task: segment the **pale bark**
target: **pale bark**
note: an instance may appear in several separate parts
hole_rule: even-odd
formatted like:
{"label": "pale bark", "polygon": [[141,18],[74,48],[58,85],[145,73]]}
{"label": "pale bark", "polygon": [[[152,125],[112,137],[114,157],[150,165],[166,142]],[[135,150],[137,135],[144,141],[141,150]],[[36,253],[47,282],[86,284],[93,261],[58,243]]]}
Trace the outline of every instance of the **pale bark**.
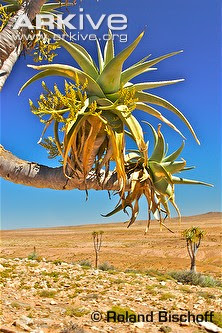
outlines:
{"label": "pale bark", "polygon": [[[101,183],[104,179],[104,172],[102,169],[99,180],[93,169],[89,174],[85,182],[83,179],[83,175],[78,172],[70,179],[66,178],[63,173],[62,167],[57,167],[55,168],[49,167],[32,162],[25,161],[15,156],[10,152],[4,149],[4,147],[0,145],[0,177],[17,184],[20,184],[37,188],[47,188],[57,190],[68,190],[77,189],[84,190],[88,189],[103,190],[119,190],[119,185],[117,180],[117,176],[115,171],[109,173],[105,180],[103,184]],[[129,183],[127,187],[128,189]]]}
{"label": "pale bark", "polygon": [[198,243],[194,243],[190,240],[187,240],[187,247],[188,253],[190,257],[191,262],[190,269],[191,272],[195,272],[196,274],[196,257],[198,249],[200,244],[200,239]]}
{"label": "pale bark", "polygon": [[4,29],[0,33],[0,68],[1,72],[5,72],[8,74],[0,76],[0,90],[1,90],[14,65],[18,58],[23,48],[22,41],[22,35],[30,33],[28,29],[24,29],[16,30],[12,29],[18,17],[26,13],[31,22],[39,12],[42,6],[47,0],[26,0],[23,4],[13,17],[10,18],[7,24]]}
{"label": "pale bark", "polygon": [[196,273],[196,256],[194,256],[191,261],[191,264],[190,271]]}

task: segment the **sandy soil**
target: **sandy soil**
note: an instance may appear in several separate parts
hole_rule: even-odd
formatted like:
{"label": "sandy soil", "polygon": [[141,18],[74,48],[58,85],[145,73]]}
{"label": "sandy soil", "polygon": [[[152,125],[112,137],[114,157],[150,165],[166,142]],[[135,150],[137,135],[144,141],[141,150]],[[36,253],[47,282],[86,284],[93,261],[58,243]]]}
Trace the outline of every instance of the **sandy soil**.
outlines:
{"label": "sandy soil", "polygon": [[2,231],[2,242],[1,257],[6,258],[27,258],[29,254],[33,252],[34,245],[39,256],[46,258],[46,260],[54,260],[58,259],[72,263],[81,260],[90,260],[93,264],[94,258],[94,251],[92,239],[92,231],[104,230],[103,238],[103,242],[100,255],[100,263],[107,262],[122,270],[128,268],[144,270],[153,269],[164,271],[176,269],[177,270],[189,268],[189,259],[186,248],[186,244],[181,235],[181,231],[193,225],[198,226],[206,231],[206,235],[200,247],[197,258],[197,263],[198,271],[214,275],[219,276],[221,271],[221,249],[222,213],[209,213],[201,215],[188,217],[184,217],[180,226],[176,219],[167,222],[167,226],[175,233],[171,233],[164,228],[161,232],[158,224],[154,220],[146,236],[144,234],[146,223],[145,221],[138,221],[129,228],[123,223],[78,226],[35,229],[7,230]]}

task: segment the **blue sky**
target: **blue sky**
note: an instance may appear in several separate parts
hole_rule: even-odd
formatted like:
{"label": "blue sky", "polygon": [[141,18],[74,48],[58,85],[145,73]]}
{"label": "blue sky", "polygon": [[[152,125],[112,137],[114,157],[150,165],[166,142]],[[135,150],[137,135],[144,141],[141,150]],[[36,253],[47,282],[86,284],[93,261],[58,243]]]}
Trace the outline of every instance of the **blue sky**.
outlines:
{"label": "blue sky", "polygon": [[[128,18],[128,28],[121,33],[128,33],[128,43],[117,43],[116,48],[118,52],[128,45],[146,27],[145,37],[125,65],[130,65],[151,52],[153,57],[174,51],[183,49],[185,52],[158,64],[158,70],[138,77],[137,82],[185,78],[185,82],[176,85],[160,88],[152,92],[169,100],[185,114],[194,127],[201,142],[201,146],[197,145],[193,138],[181,121],[166,111],[162,112],[181,129],[187,138],[185,148],[181,156],[186,159],[188,165],[195,165],[196,169],[186,173],[186,177],[205,181],[214,184],[214,188],[199,186],[176,186],[176,199],[183,215],[190,215],[221,210],[221,114],[221,68],[220,59],[221,55],[220,16],[221,1],[217,0],[180,0],[131,1],[121,0],[101,0],[97,2],[92,0],[83,0],[80,6],[96,21],[103,13],[108,15],[118,13],[125,14]],[[60,192],[47,189],[37,189],[15,184],[1,180],[1,218],[2,228],[7,229],[30,227],[42,227],[60,225],[73,225],[91,223],[101,223],[115,221],[126,221],[126,216],[122,213],[106,219],[99,214],[109,212],[116,203],[116,196],[110,201],[106,192],[102,191],[90,191],[89,200],[85,202],[85,193],[77,190]],[[33,75],[35,71],[25,66],[34,62],[29,55],[18,60],[1,94],[1,143],[16,155],[27,160],[53,166],[57,165],[55,161],[48,160],[46,151],[37,144],[43,126],[39,121],[30,111],[28,103],[29,97],[35,102],[42,90],[40,81],[29,87],[18,98],[17,94],[23,83]],[[167,126],[163,125],[162,130],[171,151],[181,145],[181,138]],[[73,64],[66,51],[60,50],[59,55],[55,59],[55,63],[62,63]],[[95,58],[96,55],[94,41],[79,41]],[[141,200],[141,211],[139,217],[145,220],[147,209],[145,200]],[[61,88],[63,79],[54,77],[45,81],[50,85],[57,81]],[[105,22],[98,31],[99,37],[108,30]],[[86,23],[83,33],[93,33],[91,27]],[[147,116],[147,120],[156,126],[159,122]],[[145,119],[141,113],[137,113],[138,119]],[[70,12],[78,12],[78,7],[73,7]]]}

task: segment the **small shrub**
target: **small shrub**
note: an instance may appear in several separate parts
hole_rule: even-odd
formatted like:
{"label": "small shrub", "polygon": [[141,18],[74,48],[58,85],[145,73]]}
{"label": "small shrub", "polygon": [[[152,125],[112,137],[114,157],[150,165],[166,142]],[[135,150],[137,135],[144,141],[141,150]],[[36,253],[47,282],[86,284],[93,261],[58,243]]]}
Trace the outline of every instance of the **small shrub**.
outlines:
{"label": "small shrub", "polygon": [[126,312],[128,312],[129,317],[131,315],[136,315],[134,311],[127,307],[123,307],[116,305],[117,306],[112,306],[112,308],[108,311],[112,311],[116,313],[116,315],[121,315],[126,316]]}
{"label": "small shrub", "polygon": [[187,286],[181,286],[180,285],[179,290],[185,293],[190,294],[194,292]]}
{"label": "small shrub", "polygon": [[4,279],[6,278],[10,278],[12,273],[13,273],[13,269],[9,268],[5,269],[4,271],[0,272],[0,277]]}
{"label": "small shrub", "polygon": [[89,268],[93,267],[92,266],[91,262],[88,260],[82,260],[78,262],[81,267],[82,265],[83,269],[84,267]]}
{"label": "small shrub", "polygon": [[155,296],[159,293],[155,290],[152,290],[152,289],[148,291],[148,294],[154,296]]}
{"label": "small shrub", "polygon": [[172,271],[174,272],[169,272],[169,275],[173,277],[177,281],[185,284],[198,285],[202,287],[215,287],[220,286],[222,285],[220,281],[216,280],[212,277],[211,276],[203,275],[199,273],[195,273],[190,271]]}
{"label": "small shrub", "polygon": [[115,269],[116,270],[112,270],[106,271],[111,275],[116,275],[120,272],[118,271]]}
{"label": "small shrub", "polygon": [[21,283],[19,287],[20,289],[29,290],[32,288],[28,285],[27,285]]}
{"label": "small shrub", "polygon": [[[75,289],[76,288],[81,287],[81,283],[79,282],[73,282],[71,285],[71,287]],[[77,275],[76,277],[76,281],[79,281],[81,279],[81,275]]]}
{"label": "small shrub", "polygon": [[101,264],[97,267],[101,270],[104,271],[106,271],[115,270],[114,266],[107,262],[105,262]]}
{"label": "small shrub", "polygon": [[99,295],[94,293],[90,293],[92,294],[89,294],[85,296],[84,295],[81,299],[85,301],[88,300],[98,300],[99,299]]}
{"label": "small shrub", "polygon": [[69,298],[72,299],[76,297],[83,292],[83,289],[77,288],[76,288],[74,292],[68,295]]}
{"label": "small shrub", "polygon": [[167,333],[169,333],[173,330],[168,326],[161,326],[160,328],[160,332]]}
{"label": "small shrub", "polygon": [[89,311],[83,308],[76,307],[70,306],[66,309],[65,314],[66,315],[72,317],[81,317],[88,314],[89,312]]}
{"label": "small shrub", "polygon": [[54,298],[56,294],[56,292],[51,290],[43,290],[38,293],[38,294],[40,297],[49,298]]}
{"label": "small shrub", "polygon": [[153,277],[155,277],[158,281],[162,282],[160,281],[174,280],[174,279],[171,275],[163,273],[157,270],[151,269],[147,271],[146,270],[146,275]]}
{"label": "small shrub", "polygon": [[59,265],[61,265],[62,261],[63,260],[56,259],[58,260],[54,260],[52,263],[58,266]]}
{"label": "small shrub", "polygon": [[69,324],[60,331],[60,333],[85,333],[84,329],[83,329],[76,324],[72,323]]}
{"label": "small shrub", "polygon": [[8,263],[2,263],[1,265],[6,268],[9,267],[10,267],[12,266]]}
{"label": "small shrub", "polygon": [[59,275],[59,272],[54,271],[50,272],[43,271],[42,274],[44,276],[48,276],[55,279],[58,279]]}
{"label": "small shrub", "polygon": [[160,300],[166,300],[170,299],[175,298],[174,294],[170,293],[165,293],[161,295]]}
{"label": "small shrub", "polygon": [[26,266],[29,267],[37,267],[38,265],[38,263],[34,263],[30,262],[31,263],[26,263]]}
{"label": "small shrub", "polygon": [[[46,281],[47,288],[52,288],[52,286],[49,281]],[[54,278],[54,282],[57,282],[55,280]]]}
{"label": "small shrub", "polygon": [[42,257],[37,254],[34,252],[29,255],[28,256],[28,260],[36,260],[38,262],[42,261]]}
{"label": "small shrub", "polygon": [[199,293],[198,291],[198,296],[199,296],[206,299],[216,299],[216,296],[208,292],[204,291],[200,291]]}
{"label": "small shrub", "polygon": [[148,291],[152,290],[157,286],[155,285],[149,285],[147,286],[146,287],[147,292]]}
{"label": "small shrub", "polygon": [[157,281],[161,282],[164,281],[164,282],[169,280],[173,280],[175,279],[170,276],[171,275],[166,274],[162,274],[164,275],[158,276],[156,277]]}
{"label": "small shrub", "polygon": [[37,289],[41,289],[42,287],[39,282],[35,282],[34,284],[34,288]]}
{"label": "small shrub", "polygon": [[63,272],[62,275],[64,278],[69,279],[70,279],[70,276],[68,272]]}
{"label": "small shrub", "polygon": [[34,253],[32,253],[28,255],[28,260],[35,260],[37,257],[38,256]]}
{"label": "small shrub", "polygon": [[152,269],[148,269],[150,270],[145,271],[146,275],[153,277],[161,276],[163,274],[157,270]]}
{"label": "small shrub", "polygon": [[41,262],[43,258],[41,256],[37,256],[37,258],[35,259],[37,262]]}
{"label": "small shrub", "polygon": [[167,289],[167,286],[159,284],[155,284],[154,286],[158,289]]}
{"label": "small shrub", "polygon": [[140,274],[141,272],[141,271],[134,269],[127,269],[126,268],[125,273],[136,274]]}
{"label": "small shrub", "polygon": [[133,284],[141,284],[141,280],[137,279],[136,278],[133,282],[135,283]]}
{"label": "small shrub", "polygon": [[31,306],[26,306],[25,310],[26,308],[26,311],[30,311],[31,310]]}
{"label": "small shrub", "polygon": [[113,280],[114,285],[115,284],[120,284],[125,283],[125,280],[119,278],[115,280]]}
{"label": "small shrub", "polygon": [[175,304],[173,304],[170,309],[172,311],[174,311],[178,309],[178,306]]}
{"label": "small shrub", "polygon": [[30,311],[27,315],[28,318],[34,318],[35,317],[32,311]]}
{"label": "small shrub", "polygon": [[214,316],[213,317],[212,322],[219,327],[222,328],[222,312],[214,312]]}
{"label": "small shrub", "polygon": [[13,308],[20,309],[21,308],[20,304],[16,302],[12,302],[11,305]]}

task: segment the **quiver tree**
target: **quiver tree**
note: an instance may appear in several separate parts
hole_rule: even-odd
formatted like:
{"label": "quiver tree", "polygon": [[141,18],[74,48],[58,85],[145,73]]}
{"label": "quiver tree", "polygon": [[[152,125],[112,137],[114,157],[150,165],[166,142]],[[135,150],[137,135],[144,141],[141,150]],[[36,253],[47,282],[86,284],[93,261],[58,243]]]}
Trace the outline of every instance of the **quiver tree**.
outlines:
{"label": "quiver tree", "polygon": [[[49,152],[49,158],[59,157],[62,166],[54,169],[20,160],[1,148],[0,175],[6,179],[29,186],[53,188],[60,190],[78,188],[86,191],[90,189],[104,190],[115,190],[119,195],[120,199],[115,209],[104,216],[109,216],[121,210],[125,212],[128,207],[131,211],[129,226],[135,221],[139,212],[139,200],[144,195],[147,201],[149,221],[151,214],[163,225],[163,219],[170,215],[169,202],[180,213],[175,201],[175,184],[197,184],[210,185],[202,182],[183,178],[175,175],[183,171],[189,170],[184,159],[177,160],[184,147],[184,141],[174,153],[168,154],[160,124],[156,130],[151,124],[146,122],[154,142],[154,146],[152,152],[145,139],[143,129],[133,112],[138,109],[151,116],[155,117],[184,137],[180,130],[159,111],[154,106],[160,106],[170,111],[179,117],[185,124],[195,139],[199,143],[196,135],[191,125],[185,116],[172,104],[156,95],[146,92],[147,90],[177,83],[184,80],[177,80],[154,82],[145,82],[133,84],[131,80],[144,73],[154,70],[153,66],[160,62],[181,52],[175,52],[150,60],[148,56],[123,71],[123,64],[135,49],[143,37],[144,31],[125,49],[115,56],[112,32],[108,32],[110,36],[102,53],[100,45],[97,40],[98,60],[98,66],[84,47],[61,38],[56,38],[58,45],[64,48],[78,64],[81,69],[63,64],[51,64],[39,66],[30,66],[39,72],[27,81],[21,88],[20,93],[28,86],[35,81],[50,76],[61,76],[67,78],[62,89],[55,84],[53,90],[42,81],[43,91],[37,103],[30,100],[31,111],[45,124],[39,143]],[[53,39],[55,35],[52,31],[42,30],[47,36]],[[137,146],[136,150],[128,149],[129,143]],[[45,137],[46,132],[51,130],[50,135]]]}
{"label": "quiver tree", "polygon": [[97,231],[99,232],[94,231],[92,234],[94,247],[95,251],[95,269],[99,268],[98,267],[98,262],[99,254],[102,244],[102,236],[104,232],[102,231]]}
{"label": "quiver tree", "polygon": [[187,250],[191,261],[190,271],[192,272],[196,272],[196,258],[197,252],[199,248],[201,241],[202,240],[205,232],[198,227],[192,227],[190,228],[185,230],[182,234],[186,241],[187,246]]}

